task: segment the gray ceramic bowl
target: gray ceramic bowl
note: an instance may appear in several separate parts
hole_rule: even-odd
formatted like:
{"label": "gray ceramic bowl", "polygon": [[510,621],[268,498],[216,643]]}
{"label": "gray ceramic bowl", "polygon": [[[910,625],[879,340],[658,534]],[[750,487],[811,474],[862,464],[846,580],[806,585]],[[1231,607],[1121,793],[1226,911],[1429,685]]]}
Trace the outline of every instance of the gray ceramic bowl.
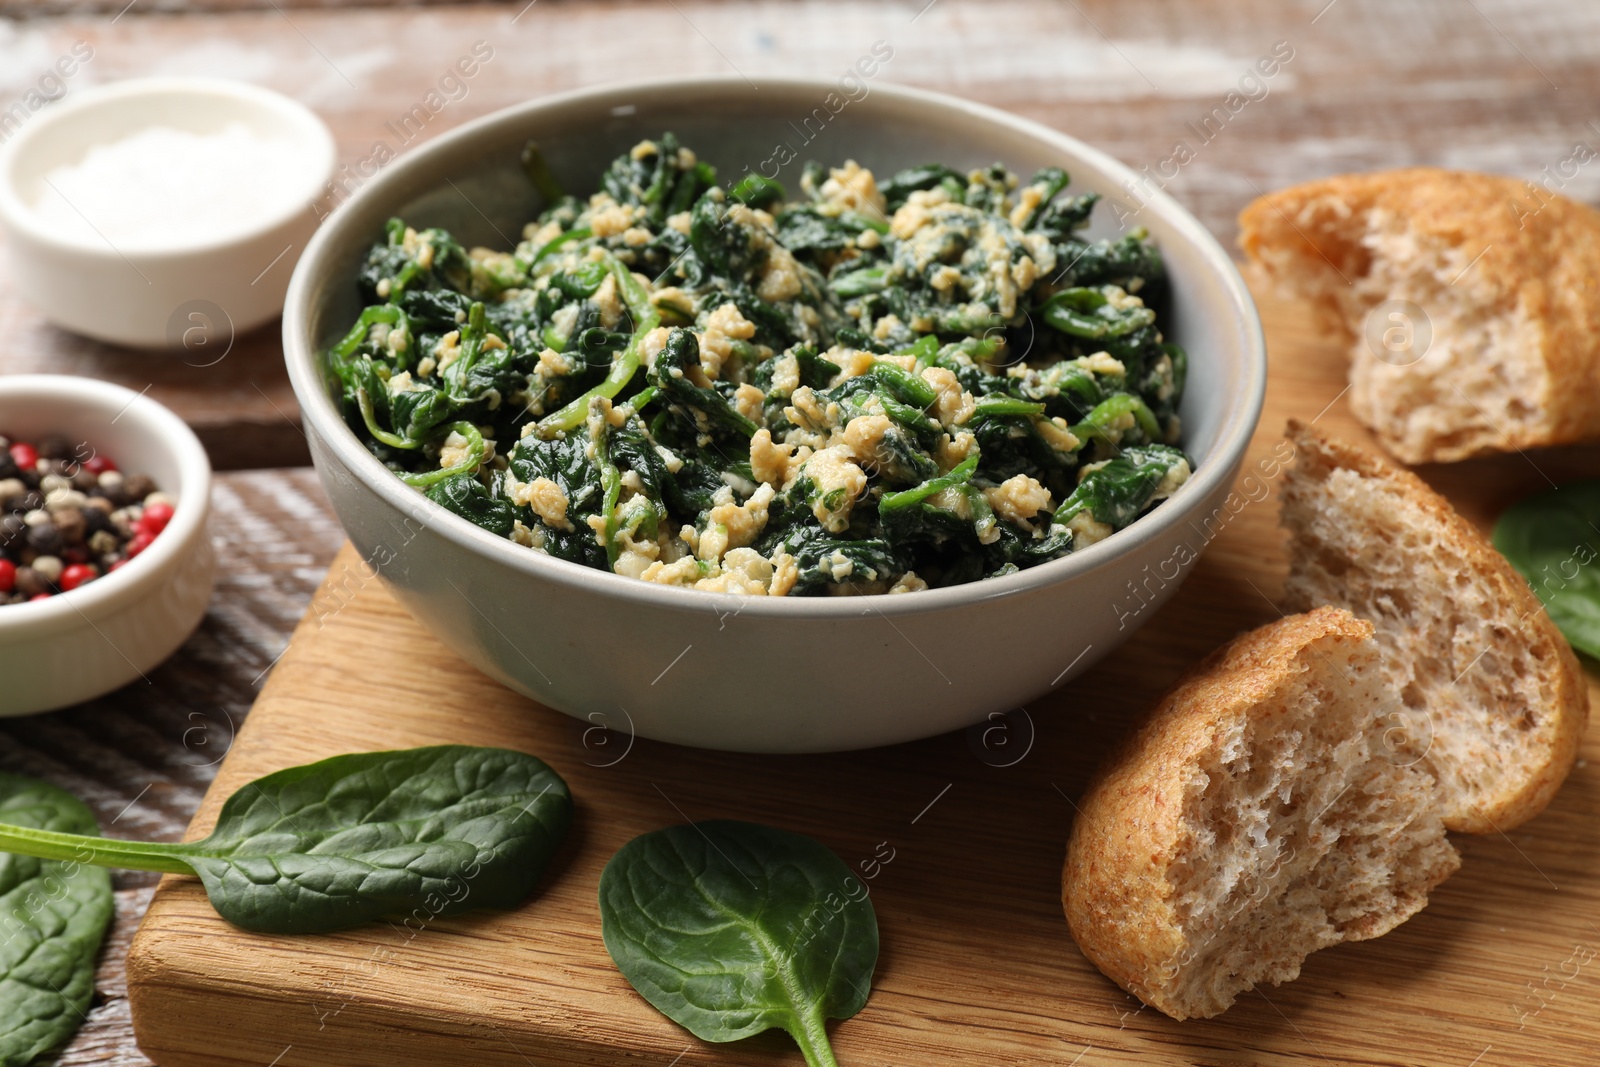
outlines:
{"label": "gray ceramic bowl", "polygon": [[[639,736],[703,747],[762,752],[837,751],[900,742],[961,728],[1066,684],[1122,642],[1175,590],[1204,541],[1205,520],[1222,506],[1259,416],[1267,371],[1260,325],[1248,292],[1227,255],[1195,219],[1161,193],[1140,203],[1129,194],[1134,172],[1058,131],[992,109],[930,92],[878,84],[836,113],[838,87],[826,81],[767,80],[754,92],[742,79],[704,78],[612,86],[544,98],[472,122],[404,156],[352,195],[311,241],[290,285],[284,321],[285,352],[318,472],[352,541],[400,600],[445,646],[505,685],[575,717]],[[497,538],[433,504],[389,473],[339,420],[318,355],[358,314],[355,268],[389,216],[450,228],[466,244],[508,247],[541,206],[517,164],[527,139],[538,139],[558,179],[574,191],[590,190],[611,157],[669,129],[730,178],[795,157],[779,176],[794,186],[804,160],[856,160],[880,174],[927,160],[974,167],[1000,160],[1025,176],[1045,164],[1067,167],[1077,189],[1103,193],[1094,234],[1116,234],[1115,203],[1137,213],[1164,251],[1174,293],[1166,333],[1189,351],[1192,363],[1181,413],[1196,475],[1170,499],[1123,532],[1067,557],[1023,572],[970,585],[907,594],[844,598],[745,598],[664,587],[574,565]]]}

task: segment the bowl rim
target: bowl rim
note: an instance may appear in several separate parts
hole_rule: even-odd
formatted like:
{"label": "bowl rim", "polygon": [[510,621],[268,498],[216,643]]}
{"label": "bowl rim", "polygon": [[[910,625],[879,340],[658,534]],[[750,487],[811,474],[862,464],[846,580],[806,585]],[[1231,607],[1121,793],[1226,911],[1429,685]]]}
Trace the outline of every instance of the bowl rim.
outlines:
{"label": "bowl rim", "polygon": [[172,569],[198,536],[203,536],[209,508],[211,469],[205,449],[190,427],[166,406],[140,392],[114,383],[68,375],[25,374],[0,376],[0,431],[5,430],[4,406],[21,398],[48,397],[82,404],[85,411],[122,409],[114,420],[128,417],[175,460],[183,486],[181,491],[159,486],[158,491],[177,494],[170,523],[146,550],[121,567],[75,589],[41,600],[0,606],[0,638],[22,629],[31,637],[78,628],[149,595],[171,577]]}
{"label": "bowl rim", "polygon": [[[1245,343],[1241,361],[1242,385],[1220,426],[1208,461],[1164,504],[1125,529],[1069,555],[1010,575],[908,594],[867,594],[843,597],[776,597],[715,593],[648,582],[562,560],[496,536],[440,506],[403,483],[361,444],[337,413],[317,365],[317,339],[309,334],[314,304],[312,273],[342,238],[351,218],[370,203],[381,203],[392,190],[405,194],[418,163],[456,154],[488,130],[521,122],[542,110],[588,105],[599,115],[650,92],[717,94],[747,83],[735,74],[613,82],[544,96],[491,113],[443,133],[386,168],[342,203],[311,239],[290,281],[283,317],[283,342],[288,373],[308,428],[322,445],[387,503],[462,548],[538,578],[627,603],[673,611],[714,611],[730,597],[739,599],[739,615],[820,621],[855,617],[872,610],[885,617],[943,611],[969,603],[1021,595],[1064,581],[1136,550],[1170,531],[1188,515],[1172,503],[1181,497],[1204,499],[1231,483],[1260,418],[1265,394],[1267,363],[1265,342],[1257,309],[1235,264],[1212,234],[1169,195],[1159,190],[1144,196],[1144,207],[1189,241],[1220,280]],[[882,82],[872,91],[923,108],[954,110],[1012,130],[1090,163],[1127,189],[1139,179],[1134,171],[1109,155],[1049,126],[985,105],[938,92]],[[828,78],[765,78],[765,88],[824,93],[835,87]]]}
{"label": "bowl rim", "polygon": [[[315,112],[289,96],[249,82],[217,77],[166,75],[130,78],[88,88],[47,107],[0,149],[0,221],[10,230],[58,251],[105,261],[135,261],[157,264],[231,250],[258,241],[289,225],[323,193],[335,167],[336,147],[331,130]],[[50,130],[103,106],[132,97],[161,96],[214,97],[271,111],[287,119],[308,156],[305,195],[296,197],[285,208],[240,231],[227,236],[162,247],[120,249],[104,238],[99,244],[65,239],[40,222],[17,188],[15,173],[30,144]]]}

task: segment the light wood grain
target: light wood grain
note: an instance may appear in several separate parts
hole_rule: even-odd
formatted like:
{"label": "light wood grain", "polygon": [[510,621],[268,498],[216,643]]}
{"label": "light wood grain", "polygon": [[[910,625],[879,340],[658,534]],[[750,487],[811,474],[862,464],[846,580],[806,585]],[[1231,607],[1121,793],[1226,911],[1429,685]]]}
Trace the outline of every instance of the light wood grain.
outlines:
{"label": "light wood grain", "polygon": [[[204,832],[224,795],[258,774],[336,752],[452,741],[513,746],[545,756],[572,784],[579,824],[555,871],[524,909],[425,923],[419,933],[384,923],[328,938],[270,938],[235,932],[213,914],[194,880],[168,879],[159,889],[130,956],[130,998],[142,1048],[165,1067],[227,1063],[382,1065],[472,1061],[481,1067],[672,1062],[750,1065],[799,1062],[780,1039],[717,1048],[696,1042],[634,997],[609,963],[600,940],[594,893],[603,863],[632,835],[689,818],[749,817],[815,835],[854,865],[886,840],[897,855],[871,884],[885,943],[873,999],[861,1016],[836,1028],[842,1063],[1064,1063],[1091,1047],[1093,1063],[1272,1063],[1325,1057],[1336,1063],[1466,1065],[1492,1047],[1484,1063],[1588,1064],[1599,1033],[1578,978],[1539,1001],[1529,987],[1573,967],[1574,946],[1600,948],[1600,776],[1584,765],[1545,815],[1510,836],[1459,840],[1467,863],[1423,914],[1384,940],[1318,953],[1296,984],[1247,996],[1221,1020],[1180,1024],[1143,1011],[1095,971],[1073,947],[1058,905],[1058,872],[1074,799],[1097,760],[1174,675],[1230,634],[1273,617],[1284,565],[1274,500],[1248,504],[1223,531],[1172,604],[1106,663],[985,738],[982,730],[872,752],[805,758],[752,757],[690,750],[602,735],[500,688],[439,649],[345,550],[259,700],[190,833]],[[1298,309],[1269,304],[1273,381],[1251,462],[1270,453],[1289,414],[1359,437],[1342,400],[1342,352],[1305,329]],[[1475,514],[1541,483],[1524,459],[1477,465],[1469,483],[1449,486]],[[1553,478],[1600,474],[1600,448],[1533,458]],[[227,1015],[227,1043],[205,1021]]]}

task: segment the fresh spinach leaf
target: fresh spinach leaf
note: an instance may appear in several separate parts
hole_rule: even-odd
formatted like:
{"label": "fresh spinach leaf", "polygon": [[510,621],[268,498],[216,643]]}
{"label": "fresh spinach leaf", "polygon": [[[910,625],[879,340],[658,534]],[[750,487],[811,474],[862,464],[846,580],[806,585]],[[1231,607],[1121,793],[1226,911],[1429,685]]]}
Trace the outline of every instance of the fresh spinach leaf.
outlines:
{"label": "fresh spinach leaf", "polygon": [[865,887],[832,852],[808,837],[744,822],[716,821],[672,827],[637,837],[614,856],[600,878],[600,904],[604,942],[622,974],[649,1003],[703,1040],[729,1043],[778,1026],[793,1036],[811,1067],[837,1067],[825,1030],[826,1019],[849,1019],[865,1006],[880,946],[876,918]]}
{"label": "fresh spinach leaf", "polygon": [[[67,857],[59,860],[0,854],[0,1067],[21,1067],[70,1036],[80,1025],[93,993],[95,960],[114,910],[111,879],[106,871]],[[0,774],[0,820],[39,830],[89,836],[99,832],[92,812],[73,796],[49,784],[10,774]]]}
{"label": "fresh spinach leaf", "polygon": [[221,917],[242,928],[269,933],[312,933],[346,929],[377,918],[406,916],[425,921],[477,907],[515,907],[530,892],[571,823],[572,801],[564,781],[537,757],[506,749],[439,746],[409,750],[345,755],[271,774],[243,787],[225,802],[212,835],[192,843],[146,843],[100,838],[49,827],[0,824],[0,850],[58,860],[198,876]]}
{"label": "fresh spinach leaf", "polygon": [[1600,556],[1600,479],[1566,485],[1522,501],[1508,509],[1497,522],[1492,536],[1493,544],[1530,583],[1558,627],[1575,649],[1600,658],[1600,569],[1595,565]]}

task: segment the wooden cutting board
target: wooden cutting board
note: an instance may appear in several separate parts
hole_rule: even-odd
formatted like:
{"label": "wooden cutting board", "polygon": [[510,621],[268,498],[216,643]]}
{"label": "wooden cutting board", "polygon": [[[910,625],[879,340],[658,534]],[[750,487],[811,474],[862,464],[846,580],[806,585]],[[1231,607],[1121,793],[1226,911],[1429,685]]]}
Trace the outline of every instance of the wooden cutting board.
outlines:
{"label": "wooden cutting board", "polygon": [[[629,738],[622,723],[578,722],[506,691],[438,647],[345,548],[266,685],[189,833],[207,832],[224,797],[260,774],[342,752],[453,742],[507,746],[539,754],[565,776],[578,802],[575,829],[537,895],[519,910],[297,938],[247,935],[213,914],[196,880],[168,877],[158,891],[130,952],[128,986],[140,1048],[163,1067],[252,1065],[365,1067],[800,1064],[798,1052],[778,1033],[734,1045],[704,1045],[645,1005],[613,968],[601,942],[595,892],[604,862],[634,835],[692,818],[745,817],[816,836],[867,878],[881,925],[883,951],[868,1007],[835,1029],[835,1048],[844,1067],[931,1067],[961,1064],[1275,1064],[1287,1062],[1455,1067],[1593,1065],[1600,1036],[1600,741],[1592,732],[1579,766],[1547,813],[1507,835],[1456,838],[1465,863],[1422,913],[1388,937],[1315,954],[1297,983],[1246,995],[1221,1019],[1177,1023],[1141,1006],[1096,972],[1073,945],[1059,907],[1059,871],[1074,802],[1096,762],[1177,673],[1234,633],[1274,618],[1285,563],[1270,480],[1248,478],[1293,414],[1365,441],[1343,402],[1343,355],[1292,306],[1264,304],[1273,366],[1267,405],[1232,519],[1172,603],[1106,662],[1063,691],[977,729],[892,748],[834,756],[764,757],[697,751]],[[1500,457],[1421,473],[1479,523],[1551,481],[1600,476],[1600,448]],[[1002,663],[955,667],[1004,671]]]}

